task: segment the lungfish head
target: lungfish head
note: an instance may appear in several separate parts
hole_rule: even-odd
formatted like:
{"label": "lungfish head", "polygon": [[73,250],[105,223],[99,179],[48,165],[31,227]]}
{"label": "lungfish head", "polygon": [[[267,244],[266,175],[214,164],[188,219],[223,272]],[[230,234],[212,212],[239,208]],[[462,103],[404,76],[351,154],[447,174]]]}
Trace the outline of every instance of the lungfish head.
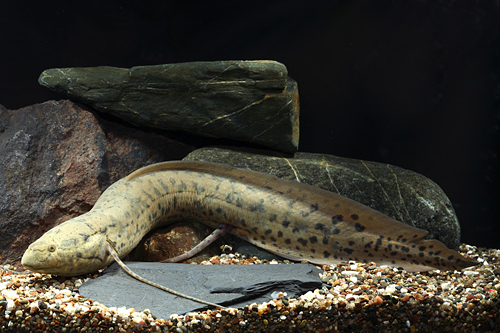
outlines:
{"label": "lungfish head", "polygon": [[105,267],[112,262],[112,258],[107,249],[107,244],[105,239],[101,233],[94,230],[88,222],[88,218],[84,222],[82,216],[66,222],[50,230],[37,240],[31,244],[23,255],[21,263],[25,268],[35,272],[45,273],[66,276],[74,276],[88,273]]}

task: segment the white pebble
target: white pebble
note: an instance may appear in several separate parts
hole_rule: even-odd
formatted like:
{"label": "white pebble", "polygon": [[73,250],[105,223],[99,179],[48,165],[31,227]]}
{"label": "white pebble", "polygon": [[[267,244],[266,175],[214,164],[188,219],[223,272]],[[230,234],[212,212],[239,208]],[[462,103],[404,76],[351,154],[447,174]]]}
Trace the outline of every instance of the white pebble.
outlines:
{"label": "white pebble", "polygon": [[32,304],[31,302],[29,306],[30,308],[30,314],[32,314],[38,311],[39,308],[38,303],[39,302],[32,302]]}
{"label": "white pebble", "polygon": [[12,299],[8,298],[7,300],[7,304],[6,309],[7,311],[11,311],[15,309],[16,307],[15,303]]}
{"label": "white pebble", "polygon": [[309,291],[308,292],[300,297],[302,299],[307,301],[311,301],[315,296],[313,292]]}
{"label": "white pebble", "polygon": [[441,284],[441,288],[444,290],[449,290],[449,289],[451,285],[451,283],[450,282],[446,282]]}
{"label": "white pebble", "polygon": [[8,289],[9,290],[4,290],[2,291],[2,295],[6,297],[6,298],[17,299],[19,298],[19,296],[16,291]]}
{"label": "white pebble", "polygon": [[396,285],[394,284],[390,284],[392,285],[387,286],[385,290],[386,293],[389,294],[393,294],[395,292],[396,288],[395,289]]}

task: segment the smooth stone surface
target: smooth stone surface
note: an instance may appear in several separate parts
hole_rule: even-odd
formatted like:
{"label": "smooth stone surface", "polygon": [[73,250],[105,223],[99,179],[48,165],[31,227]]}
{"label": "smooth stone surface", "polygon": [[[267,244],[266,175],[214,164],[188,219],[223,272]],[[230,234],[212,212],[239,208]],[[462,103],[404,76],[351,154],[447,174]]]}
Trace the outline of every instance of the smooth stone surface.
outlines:
{"label": "smooth stone surface", "polygon": [[[208,147],[192,151],[183,161],[200,161],[224,163],[237,167],[268,173],[284,179],[292,180],[311,185],[336,193],[354,200],[381,212],[397,220],[412,226],[429,231],[425,238],[431,238],[438,239],[450,248],[456,249],[460,241],[460,225],[450,201],[440,187],[431,180],[415,172],[388,164],[339,157],[325,154],[299,153],[288,157],[265,151],[245,149]],[[239,251],[236,247],[232,249]]]}
{"label": "smooth stone surface", "polygon": [[20,267],[20,259],[29,244],[55,225],[82,214],[90,210],[102,192],[111,184],[135,170],[146,165],[167,160],[180,159],[194,148],[160,135],[103,120],[81,105],[67,101],[50,101],[15,110],[9,110],[0,105],[0,198],[0,263],[9,263]]}
{"label": "smooth stone surface", "polygon": [[[124,262],[130,269],[144,278],[181,293],[224,306],[236,308],[255,303],[262,303],[277,297],[277,292],[286,292],[289,298],[294,298],[321,287],[322,283],[319,277],[321,270],[311,264],[267,265],[205,265],[146,263],[142,262]],[[119,307],[134,308],[140,311],[148,308],[154,316],[160,318],[167,319],[174,313],[179,314],[209,308],[208,306],[176,296],[139,281],[129,276],[118,264],[114,263],[104,271],[103,276],[88,281],[79,287],[79,292],[84,296],[110,307]]]}
{"label": "smooth stone surface", "polygon": [[100,111],[112,114],[138,126],[171,130],[180,130],[204,136],[237,140],[266,146],[278,151],[293,152],[297,150],[299,135],[299,104],[297,83],[287,76],[287,68],[277,61],[230,61],[196,62],[133,67],[129,69],[112,67],[68,68],[47,69],[39,77],[39,83],[48,88],[67,95]]}

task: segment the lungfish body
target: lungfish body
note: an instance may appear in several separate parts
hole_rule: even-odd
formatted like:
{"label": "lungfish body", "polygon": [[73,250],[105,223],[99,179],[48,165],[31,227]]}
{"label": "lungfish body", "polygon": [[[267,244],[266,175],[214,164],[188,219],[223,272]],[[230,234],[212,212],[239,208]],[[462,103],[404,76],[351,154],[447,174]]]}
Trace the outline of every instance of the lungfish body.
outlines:
{"label": "lungfish body", "polygon": [[107,266],[114,260],[107,249],[107,238],[116,245],[116,249],[121,259],[127,255],[151,229],[170,224],[182,220],[195,220],[214,228],[224,224],[233,226],[231,233],[249,242],[286,258],[320,264],[336,264],[342,261],[351,260],[396,266],[411,271],[425,271],[430,269],[457,270],[477,264],[435,240],[422,240],[428,232],[404,224],[368,207],[340,195],[297,182],[280,179],[275,176],[214,163],[190,162],[179,162],[175,161],[156,164],[142,168],[115,183],[104,192],[90,211],[53,228],[29,246],[22,259],[24,267],[33,271],[68,276],[90,273]]}

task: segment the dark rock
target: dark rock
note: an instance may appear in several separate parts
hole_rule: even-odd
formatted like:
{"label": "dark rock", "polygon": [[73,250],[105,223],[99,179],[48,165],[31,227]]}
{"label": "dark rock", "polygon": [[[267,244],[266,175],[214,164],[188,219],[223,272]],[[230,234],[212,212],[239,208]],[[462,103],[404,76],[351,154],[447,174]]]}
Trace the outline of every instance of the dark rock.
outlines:
{"label": "dark rock", "polygon": [[19,260],[29,244],[55,225],[86,212],[91,208],[100,195],[109,185],[133,171],[145,165],[171,159],[179,159],[189,152],[192,148],[156,134],[130,128],[98,119],[92,112],[70,101],[50,101],[16,110],[9,110],[0,106],[0,202],[0,263],[10,263],[19,266]]}
{"label": "dark rock", "polygon": [[[289,298],[295,298],[311,290],[321,288],[322,284],[318,274],[320,270],[315,266],[308,264],[270,265],[199,265],[126,262],[127,266],[144,278],[181,293],[228,307],[241,307],[254,303],[258,304],[276,298],[278,292],[286,292]],[[89,280],[79,287],[79,293],[86,297],[110,307],[132,307],[140,311],[148,308],[154,316],[159,318],[168,319],[172,313],[180,314],[206,309],[207,306],[167,293],[147,284],[138,281],[130,276],[115,263],[105,270],[102,276],[95,279]],[[150,297],[144,295],[155,295]]]}
{"label": "dark rock", "polygon": [[427,238],[438,239],[453,250],[458,247],[460,239],[460,226],[450,201],[438,185],[429,179],[417,173],[392,165],[339,157],[331,155],[304,153],[296,153],[292,159],[264,151],[252,150],[240,150],[220,148],[203,148],[191,152],[183,161],[200,161],[224,163],[234,166],[272,174],[278,177],[308,184],[334,192],[359,202],[406,224],[429,231]]}
{"label": "dark rock", "polygon": [[274,61],[219,61],[215,62],[197,62],[133,67],[129,69],[109,67],[75,68],[62,68],[45,70],[38,79],[40,84],[91,106],[97,110],[115,115],[135,125],[172,130],[182,130],[204,136],[238,140],[263,145],[279,151],[292,152],[297,151],[299,134],[299,112],[298,91],[296,82],[287,76],[287,70],[284,65]]}

